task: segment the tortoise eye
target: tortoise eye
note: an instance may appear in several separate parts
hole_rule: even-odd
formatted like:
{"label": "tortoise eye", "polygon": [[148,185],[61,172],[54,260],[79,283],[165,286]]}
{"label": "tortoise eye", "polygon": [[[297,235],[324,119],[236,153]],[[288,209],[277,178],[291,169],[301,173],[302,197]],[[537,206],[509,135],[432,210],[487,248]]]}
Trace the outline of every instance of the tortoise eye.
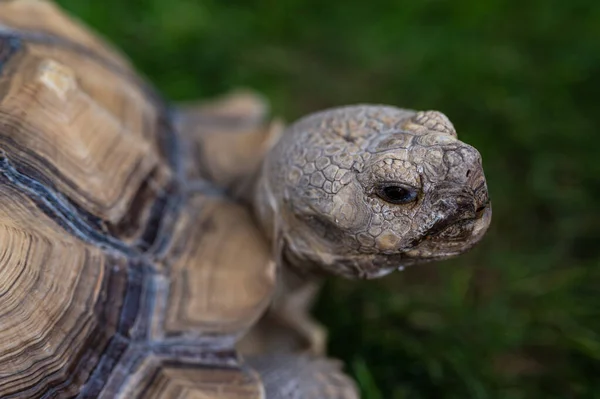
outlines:
{"label": "tortoise eye", "polygon": [[390,203],[395,204],[404,204],[412,202],[417,199],[417,192],[414,188],[397,185],[385,185],[377,188],[376,194],[383,200]]}

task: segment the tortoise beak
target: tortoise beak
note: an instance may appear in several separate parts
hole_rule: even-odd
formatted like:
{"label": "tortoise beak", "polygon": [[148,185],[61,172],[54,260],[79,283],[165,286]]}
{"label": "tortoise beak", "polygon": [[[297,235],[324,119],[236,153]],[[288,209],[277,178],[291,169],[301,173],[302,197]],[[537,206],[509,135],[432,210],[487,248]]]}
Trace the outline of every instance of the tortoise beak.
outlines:
{"label": "tortoise beak", "polygon": [[474,222],[473,233],[473,240],[476,244],[482,237],[485,233],[489,227],[491,223],[492,213],[492,206],[489,200],[484,206],[476,211],[476,221]]}

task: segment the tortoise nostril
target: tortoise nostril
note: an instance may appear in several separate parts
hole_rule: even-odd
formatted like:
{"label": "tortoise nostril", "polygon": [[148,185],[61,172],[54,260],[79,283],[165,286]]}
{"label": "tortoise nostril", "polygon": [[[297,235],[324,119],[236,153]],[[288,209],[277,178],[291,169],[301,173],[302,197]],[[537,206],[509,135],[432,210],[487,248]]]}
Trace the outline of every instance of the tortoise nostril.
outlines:
{"label": "tortoise nostril", "polygon": [[467,179],[470,175],[471,173],[471,170],[467,170],[466,175]]}

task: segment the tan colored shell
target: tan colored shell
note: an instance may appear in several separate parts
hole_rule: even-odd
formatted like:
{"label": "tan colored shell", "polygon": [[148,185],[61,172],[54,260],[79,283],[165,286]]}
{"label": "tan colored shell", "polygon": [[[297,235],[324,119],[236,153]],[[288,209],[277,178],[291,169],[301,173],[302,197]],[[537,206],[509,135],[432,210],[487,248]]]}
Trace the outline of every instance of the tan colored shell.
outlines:
{"label": "tan colored shell", "polygon": [[241,363],[233,348],[236,341],[260,316],[268,304],[275,284],[275,269],[267,246],[246,208],[219,194],[202,176],[186,174],[185,166],[195,164],[186,156],[168,110],[152,90],[131,73],[128,61],[45,1],[17,0],[0,2],[0,256],[0,398],[72,397],[131,398],[265,398],[259,374]]}

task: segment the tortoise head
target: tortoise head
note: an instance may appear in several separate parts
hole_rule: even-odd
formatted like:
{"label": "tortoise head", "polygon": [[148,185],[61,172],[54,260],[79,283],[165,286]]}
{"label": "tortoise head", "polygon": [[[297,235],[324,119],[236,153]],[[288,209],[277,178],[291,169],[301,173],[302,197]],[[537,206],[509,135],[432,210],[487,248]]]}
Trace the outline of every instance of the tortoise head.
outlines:
{"label": "tortoise head", "polygon": [[446,116],[436,111],[416,112],[385,106],[360,105],[337,108],[310,115],[291,125],[266,158],[256,192],[256,206],[259,217],[278,242],[281,253],[286,262],[300,268],[319,268],[349,277],[375,278],[408,265],[451,257],[470,249],[482,238],[491,221],[491,208],[480,155],[476,149],[458,140],[453,126]]}

